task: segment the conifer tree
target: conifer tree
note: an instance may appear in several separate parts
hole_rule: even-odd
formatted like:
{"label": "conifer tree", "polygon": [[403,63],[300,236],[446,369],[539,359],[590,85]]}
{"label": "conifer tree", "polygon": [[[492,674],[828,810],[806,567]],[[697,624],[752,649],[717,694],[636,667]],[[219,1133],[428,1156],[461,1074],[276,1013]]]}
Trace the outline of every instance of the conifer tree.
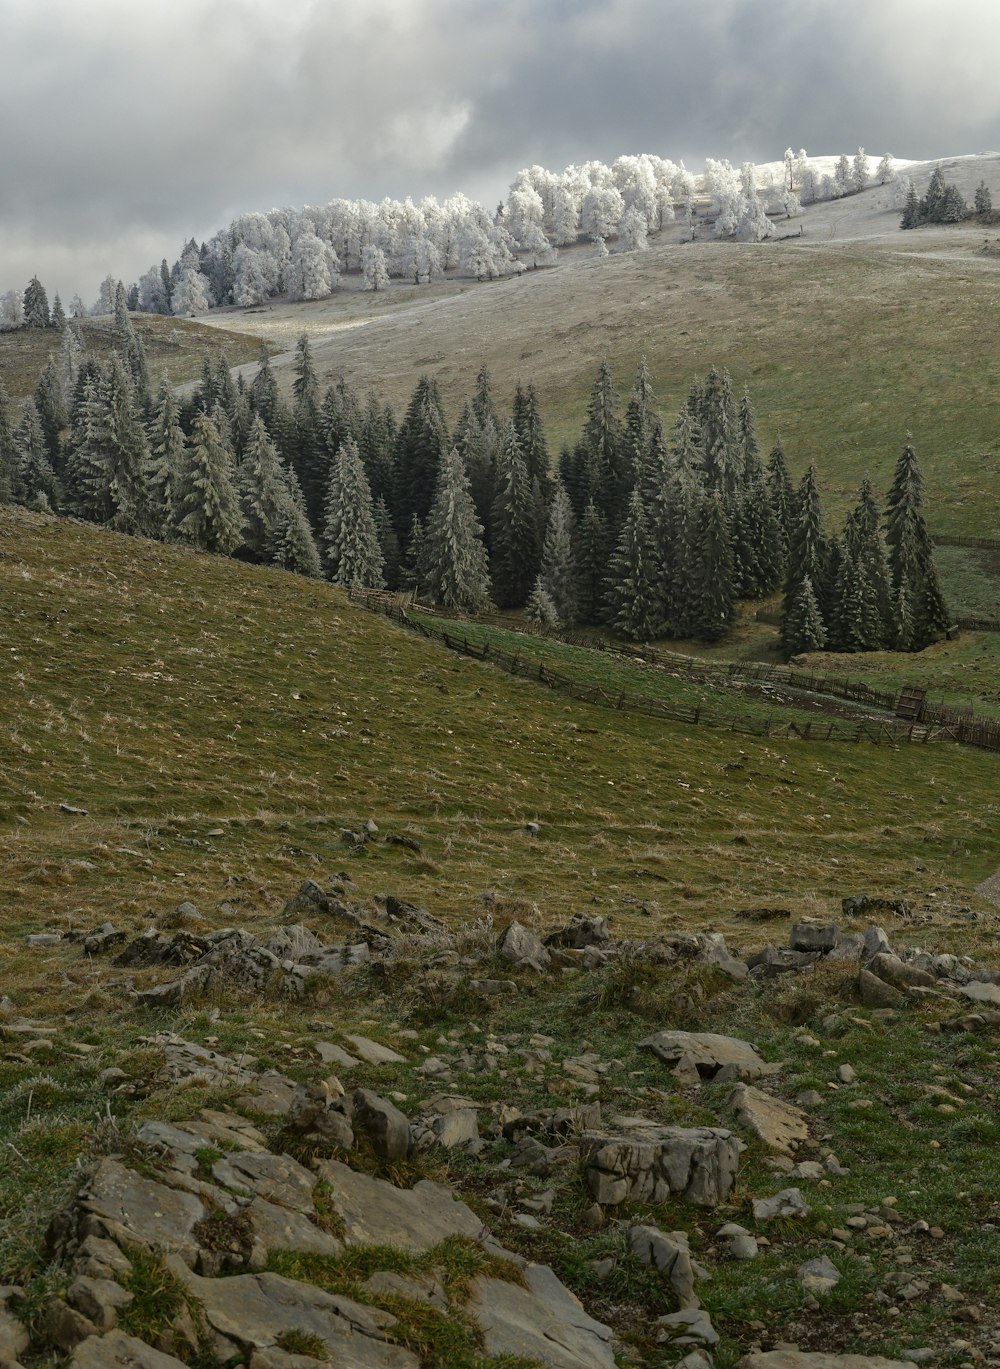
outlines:
{"label": "conifer tree", "polygon": [[700,540],[700,560],[693,616],[695,635],[705,641],[716,641],[729,629],[735,605],[734,562],[731,531],[721,493],[717,491],[705,499]]}
{"label": "conifer tree", "polygon": [[135,534],[149,534],[154,527],[148,483],[149,451],[146,436],[138,411],[132,383],[118,355],[112,355],[99,397],[103,405],[103,421],[98,431],[98,443],[103,446],[109,515],[107,521],[115,530]]}
{"label": "conifer tree", "polygon": [[727,371],[720,372],[713,366],[709,372],[702,390],[698,414],[704,460],[706,481],[710,489],[717,489],[726,494],[734,493],[741,474],[742,459],[738,419],[734,399],[731,379]]}
{"label": "conifer tree", "polygon": [[283,475],[281,460],[261,418],[258,414],[254,419],[244,459],[236,474],[236,488],[239,496],[243,519],[243,548],[250,557],[259,562],[271,562],[278,539],[288,531],[291,522],[285,506],[291,501]]}
{"label": "conifer tree", "polygon": [[34,400],[24,400],[20,419],[14,434],[15,458],[14,494],[19,503],[43,509],[54,509],[58,504],[56,478],[49,461],[42,427]]}
{"label": "conifer tree", "polygon": [[384,565],[383,573],[386,586],[391,589],[397,588],[400,582],[401,554],[399,542],[385,498],[381,495],[374,501],[373,514],[379,547],[382,554]]}
{"label": "conifer tree", "polygon": [[563,626],[555,604],[544,583],[543,578],[539,575],[529,596],[525,608],[525,620],[545,630],[555,631]]}
{"label": "conifer tree", "polygon": [[24,315],[24,327],[29,328],[47,328],[51,326],[51,320],[47,295],[44,287],[34,275],[25,290],[23,299]]}
{"label": "conifer tree", "polygon": [[432,377],[422,376],[418,381],[398,433],[396,450],[397,462],[396,515],[397,527],[404,529],[409,527],[413,514],[426,521],[433,501],[443,459],[449,449],[448,432],[437,382]]}
{"label": "conifer tree", "polygon": [[261,416],[272,435],[276,435],[274,424],[279,403],[277,385],[270,364],[270,358],[266,344],[262,339],[258,355],[258,367],[250,386],[250,399],[253,410]]}
{"label": "conifer tree", "polygon": [[357,443],[373,498],[377,502],[382,499],[387,507],[392,497],[394,485],[394,426],[391,422],[391,412],[381,407],[374,391],[370,391],[356,434]]}
{"label": "conifer tree", "polygon": [[556,486],[550,509],[542,551],[540,574],[537,581],[551,600],[560,622],[568,626],[576,621],[578,611],[576,566],[574,550],[575,520],[568,495],[560,481]]}
{"label": "conifer tree", "polygon": [[794,518],[789,547],[781,636],[786,650],[791,650],[791,639],[786,627],[795,605],[801,596],[803,583],[808,578],[813,602],[818,601],[814,587],[822,578],[824,549],[822,536],[820,503],[815,465],[811,464],[801,482],[795,501]]}
{"label": "conifer tree", "polygon": [[623,447],[621,467],[622,478],[631,488],[637,481],[644,484],[644,470],[657,421],[652,385],[645,357],[642,356],[626,409],[623,437]]}
{"label": "conifer tree", "polygon": [[411,521],[400,571],[400,586],[413,591],[418,596],[426,592],[427,572],[427,548],[425,527],[415,513]]}
{"label": "conifer tree", "polygon": [[487,553],[481,538],[483,529],[477,518],[467,477],[458,450],[453,447],[442,458],[438,482],[425,533],[422,559],[426,588],[433,601],[446,607],[471,612],[481,611],[489,607],[490,581]]}
{"label": "conifer tree", "polygon": [[281,507],[273,528],[270,561],[272,566],[312,578],[319,578],[321,574],[321,561],[309,523],[304,511],[292,498],[288,498]]}
{"label": "conifer tree", "polygon": [[583,436],[583,444],[587,451],[589,468],[585,480],[587,500],[594,498],[605,511],[612,523],[616,525],[623,513],[628,500],[630,487],[623,459],[623,430],[616,413],[617,398],[608,361],[603,359],[591,390]]}
{"label": "conifer tree", "polygon": [[472,407],[477,419],[481,425],[485,427],[491,424],[496,431],[500,431],[500,423],[493,398],[491,374],[485,361],[481,363],[477,376],[475,391],[471,401]]}
{"label": "conifer tree", "polygon": [[51,353],[35,388],[34,398],[45,441],[47,454],[54,471],[58,473],[61,466],[61,450],[60,435],[68,420],[60,381],[54,356]]}
{"label": "conifer tree", "polygon": [[468,400],[464,403],[453,437],[453,445],[457,447],[463,459],[478,517],[484,528],[486,547],[492,546],[491,524],[493,504],[496,497],[496,468],[500,442],[499,433],[488,415],[485,421],[480,419],[478,410],[473,401]]}
{"label": "conifer tree", "polygon": [[823,649],[826,642],[826,631],[810,578],[806,576],[800,584],[783,625],[783,640],[787,651],[792,655]]}
{"label": "conifer tree", "polygon": [[592,499],[587,504],[578,525],[575,555],[579,621],[591,624],[602,621],[604,608],[604,588],[608,567],[609,539],[606,519]]}
{"label": "conifer tree", "polygon": [[933,546],[922,514],[922,479],[912,442],[908,441],[897,463],[889,495],[886,519],[886,539],[892,584],[898,597],[901,588],[905,590],[905,601],[912,618],[913,649],[920,650],[945,635],[949,621],[948,611],[939,584],[933,557]]}
{"label": "conifer tree", "polygon": [[856,560],[851,545],[845,541],[842,545],[840,564],[834,589],[834,602],[831,622],[827,633],[828,645],[832,650],[850,653],[865,650],[865,617],[866,579],[864,566]]}
{"label": "conifer tree", "polygon": [[70,444],[64,470],[67,504],[70,511],[78,517],[97,523],[109,523],[113,513],[110,497],[108,473],[109,444],[106,433],[108,418],[105,397],[105,374],[96,363],[81,369],[78,379],[78,395],[73,408]]}
{"label": "conifer tree", "polygon": [[756,428],[756,420],[748,389],[745,387],[740,402],[738,414],[738,440],[741,463],[741,480],[747,484],[754,482],[762,472]]}
{"label": "conifer tree", "polygon": [[356,443],[349,437],[337,454],[335,471],[331,478],[325,509],[324,537],[327,577],[340,586],[379,589],[384,586],[384,560],[377,533],[370,490]]}
{"label": "conifer tree", "polygon": [[183,456],[184,438],[172,389],[165,374],[159,385],[156,408],[150,431],[150,462],[148,472],[148,486],[150,502],[159,535],[163,537],[172,535],[175,528],[175,491]]}
{"label": "conifer tree", "polygon": [[51,314],[51,325],[62,333],[66,324],[66,316],[58,291],[54,296]]}
{"label": "conifer tree", "polygon": [[496,599],[501,607],[519,607],[524,605],[539,570],[540,542],[535,500],[513,423],[509,423],[503,436],[499,453],[496,476],[497,490],[494,500],[491,519],[492,547],[491,570]]}
{"label": "conifer tree", "polygon": [[617,631],[630,640],[647,640],[656,635],[658,629],[657,610],[656,557],[640,492],[636,488],[630,497],[626,514],[615,551],[611,559],[608,581],[607,601],[611,623]]}
{"label": "conifer tree", "polygon": [[676,477],[671,486],[668,540],[668,552],[662,558],[664,568],[670,572],[664,579],[661,592],[664,629],[671,637],[685,639],[697,633],[697,609],[702,576],[702,532],[705,520],[706,493],[694,475],[686,471]]}
{"label": "conifer tree", "polygon": [[227,455],[216,427],[208,415],[200,414],[195,421],[191,441],[185,445],[176,487],[176,526],[179,537],[198,550],[224,555],[230,555],[240,543],[242,536],[242,517]]}
{"label": "conifer tree", "polygon": [[845,522],[844,544],[858,569],[861,600],[860,650],[876,650],[895,642],[894,608],[885,553],[879,533],[879,515],[871,482],[867,475],[863,479],[858,501]]}
{"label": "conifer tree", "polygon": [[529,383],[525,388],[517,384],[513,405],[513,422],[529,478],[532,482],[537,481],[544,495],[548,495],[551,484],[548,452],[537,393],[534,385]]}
{"label": "conifer tree", "polygon": [[767,481],[772,507],[777,518],[782,535],[785,555],[791,542],[795,520],[795,498],[785,459],[783,447],[779,436],[770,453],[767,465]]}
{"label": "conifer tree", "polygon": [[13,499],[16,467],[16,452],[10,410],[10,401],[3,383],[0,378],[0,504],[9,503]]}

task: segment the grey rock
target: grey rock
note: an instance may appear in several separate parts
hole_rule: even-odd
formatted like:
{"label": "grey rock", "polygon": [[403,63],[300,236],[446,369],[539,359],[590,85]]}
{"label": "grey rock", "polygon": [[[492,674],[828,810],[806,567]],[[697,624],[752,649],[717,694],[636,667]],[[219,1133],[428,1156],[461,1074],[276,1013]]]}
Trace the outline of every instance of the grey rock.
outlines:
{"label": "grey rock", "polygon": [[839,1082],[848,1085],[853,1084],[857,1079],[857,1072],[850,1064],[844,1063],[837,1067],[837,1078]]}
{"label": "grey rock", "polygon": [[645,1038],[638,1043],[640,1047],[651,1050],[658,1058],[677,1072],[710,1080],[721,1074],[723,1078],[753,1080],[774,1074],[780,1070],[780,1065],[766,1063],[748,1042],[735,1038],[709,1033],[697,1033],[678,1031],[661,1031]]}
{"label": "grey rock", "polygon": [[863,1005],[872,1008],[896,1008],[903,1001],[904,995],[900,990],[887,983],[863,967],[859,972],[858,987],[860,1000]]}
{"label": "grey rock", "polygon": [[960,987],[960,992],[974,1002],[1000,1006],[1000,985],[993,983],[972,981]]}
{"label": "grey rock", "polygon": [[508,1163],[510,1168],[539,1177],[545,1177],[551,1173],[556,1157],[553,1151],[532,1136],[525,1135],[515,1146]]}
{"label": "grey rock", "polygon": [[736,1223],[727,1223],[716,1233],[718,1238],[727,1241],[729,1248],[728,1253],[734,1260],[745,1261],[756,1258],[759,1253],[758,1242],[747,1229]]}
{"label": "grey rock", "polygon": [[821,1296],[829,1292],[840,1282],[842,1275],[835,1265],[825,1255],[805,1262],[797,1268],[797,1276],[805,1291],[815,1296]]}
{"label": "grey rock", "polygon": [[657,1329],[657,1340],[677,1345],[693,1345],[714,1346],[719,1342],[719,1336],[711,1322],[708,1313],[701,1309],[681,1309],[680,1311],[656,1319],[654,1325]]}
{"label": "grey rock", "polygon": [[910,1362],[893,1360],[884,1357],[816,1352],[804,1352],[788,1350],[773,1350],[768,1352],[756,1351],[745,1356],[738,1361],[734,1369],[910,1369]]}
{"label": "grey rock", "polygon": [[183,1362],[173,1356],[155,1349],[137,1338],[116,1329],[107,1335],[92,1336],[77,1346],[70,1363],[70,1369],[184,1369]]}
{"label": "grey rock", "polygon": [[580,1163],[590,1195],[602,1206],[618,1206],[627,1201],[657,1204],[674,1194],[698,1206],[713,1206],[727,1199],[738,1168],[740,1141],[729,1131],[717,1128],[681,1128],[648,1124],[620,1134],[586,1132],[580,1140]]}
{"label": "grey rock", "polygon": [[382,1181],[354,1171],[340,1162],[331,1160],[320,1163],[317,1174],[329,1184],[331,1206],[343,1224],[345,1242],[349,1245],[389,1245],[416,1254],[422,1253],[450,1236],[459,1235],[479,1240],[483,1233],[482,1223],[466,1205],[455,1199],[450,1189],[425,1179],[411,1189],[396,1188]]}
{"label": "grey rock", "polygon": [[95,929],[84,938],[83,947],[86,954],[93,955],[105,953],[114,947],[125,942],[128,934],[123,929],[116,929],[111,923],[106,923]]}
{"label": "grey rock", "polygon": [[891,945],[887,934],[882,927],[875,925],[869,925],[862,934],[861,961],[864,965],[878,954],[891,952]]}
{"label": "grey rock", "polygon": [[35,948],[55,946],[61,944],[63,938],[61,933],[55,932],[50,933],[42,933],[28,934],[25,938],[25,942],[27,946]]}
{"label": "grey rock", "polygon": [[820,958],[820,952],[804,952],[782,947],[765,946],[762,950],[749,957],[746,963],[753,978],[767,979],[790,973],[803,971],[816,964]]}
{"label": "grey rock", "polygon": [[453,1109],[430,1119],[429,1127],[437,1143],[445,1149],[477,1150],[480,1141],[477,1112],[472,1107]]}
{"label": "grey rock", "polygon": [[410,1150],[410,1126],[408,1118],[390,1102],[367,1089],[357,1089],[353,1096],[353,1123],[355,1134],[365,1134],[376,1154],[389,1159],[401,1159],[406,1157]]}
{"label": "grey rock", "polygon": [[803,1217],[809,1215],[811,1210],[798,1188],[787,1188],[770,1197],[753,1200],[752,1206],[754,1218],[759,1222],[765,1223],[777,1217]]}
{"label": "grey rock", "polygon": [[473,992],[488,998],[506,997],[515,995],[519,992],[519,988],[515,981],[511,980],[489,979],[471,979],[468,985],[469,989]]}
{"label": "grey rock", "polygon": [[66,1296],[68,1302],[92,1322],[99,1332],[105,1332],[115,1328],[120,1311],[131,1304],[133,1296],[112,1279],[78,1276],[69,1287]]}
{"label": "grey rock", "polygon": [[354,1143],[354,1135],[348,1108],[338,1095],[332,1093],[328,1085],[321,1083],[308,1084],[302,1083],[296,1087],[288,1112],[289,1125],[305,1135],[315,1136],[322,1143],[350,1150]]}
{"label": "grey rock", "polygon": [[733,1108],[738,1122],[754,1134],[772,1151],[788,1155],[801,1143],[810,1137],[806,1115],[792,1105],[751,1085],[738,1084],[729,1097],[729,1105]]}
{"label": "grey rock", "polygon": [[835,949],[838,943],[840,934],[837,924],[831,923],[825,925],[809,922],[794,923],[790,930],[789,945],[791,950],[801,952],[816,952],[827,953]]}
{"label": "grey rock", "polygon": [[871,957],[867,964],[867,969],[884,981],[898,987],[905,988],[914,986],[927,987],[934,987],[936,983],[936,976],[888,952],[881,952]]}
{"label": "grey rock", "polygon": [[610,1328],[590,1317],[575,1297],[546,1265],[528,1265],[523,1272],[525,1287],[492,1278],[478,1278],[467,1310],[483,1330],[485,1354],[537,1360],[553,1369],[614,1369],[613,1336]]}
{"label": "grey rock", "polygon": [[552,959],[551,954],[539,937],[515,920],[505,930],[498,943],[498,950],[503,957],[519,967],[528,967],[544,973],[550,966]]}
{"label": "grey rock", "polygon": [[406,1064],[405,1058],[397,1052],[390,1048],[361,1035],[351,1034],[346,1034],[346,1037],[362,1060],[371,1065],[396,1064]]}
{"label": "grey rock", "polygon": [[576,913],[565,927],[545,938],[544,946],[579,949],[595,945],[606,945],[611,939],[606,918],[599,916],[590,916],[583,913]]}
{"label": "grey rock", "polygon": [[658,1228],[647,1225],[636,1225],[628,1228],[627,1239],[629,1253],[644,1264],[654,1266],[675,1293],[682,1308],[699,1306],[694,1290],[694,1274],[687,1235],[683,1232],[662,1232]]}
{"label": "grey rock", "polygon": [[333,1064],[345,1069],[357,1067],[360,1063],[359,1059],[354,1056],[338,1045],[323,1040],[312,1044],[311,1049],[321,1063],[326,1064]]}
{"label": "grey rock", "polygon": [[283,1333],[295,1330],[319,1337],[338,1369],[419,1369],[419,1359],[412,1352],[389,1342],[396,1319],[387,1313],[273,1273],[244,1274],[229,1278],[205,1279],[185,1270],[177,1270],[201,1305],[206,1323],[225,1346],[234,1345],[243,1351],[273,1349]]}
{"label": "grey rock", "polygon": [[29,1333],[21,1321],[5,1308],[0,1308],[0,1362],[5,1360],[14,1361],[18,1360],[21,1354],[28,1349],[30,1341]]}
{"label": "grey rock", "polygon": [[56,1246],[68,1237],[71,1245],[76,1238],[95,1235],[137,1246],[178,1253],[192,1267],[198,1256],[198,1242],[193,1229],[207,1214],[204,1204],[194,1195],[141,1176],[114,1159],[106,1158],[101,1161],[83,1194],[74,1205],[72,1217],[76,1229],[64,1233],[60,1218],[52,1225]]}

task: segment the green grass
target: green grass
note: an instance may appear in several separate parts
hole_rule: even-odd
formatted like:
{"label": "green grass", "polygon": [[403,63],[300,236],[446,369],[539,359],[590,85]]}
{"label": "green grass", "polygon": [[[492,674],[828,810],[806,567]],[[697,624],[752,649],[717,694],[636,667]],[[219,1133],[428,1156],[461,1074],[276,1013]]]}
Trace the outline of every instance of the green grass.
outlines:
{"label": "green grass", "polygon": [[954,616],[960,618],[975,617],[996,620],[1000,619],[1000,551],[946,546],[940,546],[935,549],[935,561],[947,601]]}

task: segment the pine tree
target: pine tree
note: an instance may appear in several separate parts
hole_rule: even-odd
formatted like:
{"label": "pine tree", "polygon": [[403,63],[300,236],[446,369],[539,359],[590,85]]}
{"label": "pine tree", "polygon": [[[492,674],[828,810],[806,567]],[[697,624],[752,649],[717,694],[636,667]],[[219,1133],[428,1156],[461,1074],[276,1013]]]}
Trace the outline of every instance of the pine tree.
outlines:
{"label": "pine tree", "polygon": [[499,432],[500,424],[493,397],[491,374],[485,361],[481,363],[477,376],[475,392],[471,401],[473,410],[479,423],[485,427],[491,424]]}
{"label": "pine tree", "polygon": [[466,399],[454,432],[453,445],[457,447],[463,459],[478,517],[484,528],[485,541],[488,548],[492,546],[492,532],[491,527],[493,503],[496,496],[496,467],[500,444],[499,433],[491,419],[481,420],[473,401]]}
{"label": "pine tree", "polygon": [[375,523],[370,490],[356,443],[348,438],[338,453],[325,507],[324,540],[328,578],[340,586],[379,589],[384,586],[383,570],[384,562]]}
{"label": "pine tree", "polygon": [[537,581],[551,600],[560,622],[568,626],[576,621],[578,611],[576,566],[574,553],[575,519],[567,492],[561,482],[556,485],[550,509],[542,551],[541,570]]}
{"label": "pine tree", "polygon": [[631,495],[615,552],[611,559],[607,596],[610,619],[615,629],[630,640],[647,640],[656,635],[659,626],[657,612],[658,595],[656,579],[656,557],[640,492],[636,488]]}
{"label": "pine tree", "polygon": [[288,531],[289,521],[286,505],[291,501],[283,475],[281,459],[259,415],[254,418],[244,459],[236,474],[236,486],[243,517],[243,547],[252,559],[259,562],[272,561],[278,539]]}
{"label": "pine tree", "polygon": [[548,450],[541,417],[537,392],[533,383],[523,387],[518,383],[515,392],[512,417],[518,440],[529,478],[532,482],[537,480],[543,492],[547,497],[551,484]]}
{"label": "pine tree", "polygon": [[710,489],[730,494],[738,487],[743,463],[738,416],[736,410],[731,379],[727,371],[720,372],[713,366],[707,376],[701,395],[698,417],[703,452],[706,483]]}
{"label": "pine tree", "polygon": [[739,408],[738,421],[738,442],[742,466],[741,479],[746,485],[758,479],[762,472],[754,411],[748,390],[744,388]]}
{"label": "pine tree", "polygon": [[662,558],[665,573],[661,591],[664,629],[671,637],[683,639],[697,635],[697,608],[701,582],[702,548],[701,543],[707,497],[704,489],[695,476],[685,470],[674,479],[671,490],[667,549]]}
{"label": "pine tree", "polygon": [[418,516],[413,514],[406,544],[406,550],[402,562],[400,573],[401,586],[412,591],[418,596],[426,593],[427,573],[427,554],[426,531]]}
{"label": "pine tree", "polygon": [[184,437],[179,421],[176,402],[168,379],[164,375],[159,386],[156,409],[150,431],[150,461],[147,480],[154,525],[162,537],[173,535],[175,527],[175,497],[176,485],[183,458]]}
{"label": "pine tree", "polygon": [[16,451],[10,413],[10,404],[6,389],[0,379],[0,504],[8,503],[13,499],[16,467]]}
{"label": "pine tree", "polygon": [[933,547],[922,513],[922,479],[912,442],[908,441],[897,463],[889,495],[886,519],[886,539],[892,586],[898,598],[901,589],[905,591],[905,601],[912,618],[913,649],[920,650],[945,635],[949,622],[948,610],[941,591],[933,558]]}
{"label": "pine tree", "polygon": [[178,535],[196,549],[222,555],[230,555],[240,543],[242,536],[242,518],[237,494],[230,473],[230,464],[217,429],[209,417],[201,413],[196,419],[191,441],[185,445],[176,487],[176,523]]}
{"label": "pine tree", "polygon": [[587,504],[578,525],[575,553],[579,621],[590,624],[600,622],[603,617],[605,581],[608,567],[609,539],[606,519],[592,499]]}
{"label": "pine tree", "polygon": [[55,357],[51,354],[35,388],[34,397],[45,440],[47,454],[54,471],[58,474],[61,467],[61,448],[60,435],[68,420]]}
{"label": "pine tree", "polygon": [[864,566],[856,561],[850,544],[843,543],[840,564],[834,589],[834,601],[831,624],[827,633],[828,644],[831,650],[850,653],[865,650],[865,634],[864,611],[865,601]]}
{"label": "pine tree", "polygon": [[281,507],[273,528],[270,562],[274,567],[312,578],[319,578],[321,574],[321,561],[309,523],[304,511],[292,498],[288,498]]}
{"label": "pine tree", "polygon": [[449,449],[448,433],[437,383],[433,378],[422,376],[418,381],[397,436],[396,453],[397,457],[395,514],[398,529],[407,530],[415,513],[423,522],[427,519],[434,496],[443,460]]}
{"label": "pine tree", "polygon": [[526,604],[524,616],[527,621],[545,630],[556,631],[563,626],[554,601],[545,587],[543,579],[539,574]]}
{"label": "pine tree", "polygon": [[514,426],[511,422],[502,438],[496,473],[497,492],[493,503],[491,520],[492,546],[491,570],[496,599],[501,607],[519,607],[524,605],[539,570],[540,544],[536,505]]}
{"label": "pine tree", "polygon": [[911,177],[908,183],[900,227],[905,230],[916,228],[924,221],[922,203],[918,198],[916,188]]}
{"label": "pine tree", "polygon": [[992,200],[991,191],[982,179],[974,193],[974,207],[976,214],[985,219],[989,219],[992,213]]}
{"label": "pine tree", "polygon": [[64,330],[66,323],[66,316],[58,291],[54,296],[51,314],[51,325],[59,330],[60,332]]}
{"label": "pine tree", "polygon": [[652,386],[645,357],[640,362],[631,394],[626,407],[621,468],[622,479],[630,488],[638,482],[643,484],[644,470],[655,429],[658,423]]}
{"label": "pine tree", "polygon": [[105,395],[106,378],[102,369],[95,363],[81,369],[78,379],[78,395],[73,408],[70,443],[64,470],[67,504],[70,511],[78,517],[97,523],[109,523],[114,511],[111,503],[108,471],[110,444],[107,433],[108,413]]}
{"label": "pine tree", "polygon": [[117,531],[145,535],[152,532],[156,521],[151,508],[148,481],[150,460],[146,435],[139,415],[131,381],[117,355],[112,355],[100,395],[103,406],[103,422],[99,429],[97,440],[103,448],[107,503],[109,511],[108,523]]}
{"label": "pine tree", "polygon": [[23,298],[24,316],[24,326],[28,328],[47,328],[51,326],[51,320],[46,290],[37,277],[33,276],[25,290]]}
{"label": "pine tree", "polygon": [[382,554],[384,566],[383,573],[386,585],[390,589],[398,588],[400,581],[401,559],[401,551],[399,542],[385,498],[380,496],[374,501],[373,516],[380,550]]}
{"label": "pine tree", "polygon": [[792,655],[823,649],[826,642],[826,631],[810,578],[806,576],[801,582],[783,625],[783,640],[787,651]]}
{"label": "pine tree", "polygon": [[820,504],[815,464],[811,464],[803,478],[796,496],[792,532],[789,544],[782,626],[782,640],[786,650],[791,650],[787,627],[793,608],[800,597],[804,581],[809,579],[811,597],[816,601],[815,585],[820,582],[823,572],[823,547]]}
{"label": "pine tree", "polygon": [[705,641],[716,641],[729,629],[735,605],[734,578],[734,561],[731,531],[721,493],[715,492],[705,502],[699,543],[701,553],[693,616],[694,634]]}
{"label": "pine tree", "polygon": [[482,526],[477,519],[468,480],[457,449],[453,448],[443,456],[436,490],[426,529],[423,561],[427,589],[432,599],[445,607],[472,612],[486,609],[489,605],[490,583],[487,554],[481,538]]}
{"label": "pine tree", "polygon": [[604,510],[613,524],[617,524],[625,509],[629,495],[628,475],[623,458],[623,430],[616,413],[617,399],[608,362],[603,359],[593,385],[588,403],[587,419],[583,431],[583,444],[587,450],[589,470],[586,480],[586,497],[595,499]]}
{"label": "pine tree", "polygon": [[871,482],[867,475],[863,479],[858,501],[845,522],[844,545],[858,569],[861,598],[860,641],[858,650],[876,650],[895,642],[894,607],[885,553],[879,533],[879,515]]}
{"label": "pine tree", "polygon": [[34,401],[29,398],[24,402],[20,419],[14,434],[15,464],[14,493],[19,503],[45,510],[57,507],[57,484],[48,456],[42,427]]}
{"label": "pine tree", "polygon": [[250,400],[254,411],[261,416],[273,436],[275,432],[274,423],[278,407],[278,396],[277,385],[270,364],[270,358],[266,343],[261,341],[258,357],[258,368],[250,387]]}

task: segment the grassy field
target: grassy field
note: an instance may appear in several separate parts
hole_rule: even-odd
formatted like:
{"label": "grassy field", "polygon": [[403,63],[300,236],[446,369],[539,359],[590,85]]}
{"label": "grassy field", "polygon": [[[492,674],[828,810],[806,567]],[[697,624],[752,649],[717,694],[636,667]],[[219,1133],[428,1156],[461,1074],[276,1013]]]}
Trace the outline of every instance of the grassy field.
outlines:
{"label": "grassy field", "polygon": [[[404,828],[423,844],[419,857],[381,847],[356,868],[365,893],[389,886],[451,917],[469,917],[488,890],[536,902],[552,918],[594,899],[627,920],[628,899],[657,899],[667,923],[725,919],[732,908],[765,897],[826,909],[858,888],[950,890],[959,901],[1000,861],[994,757],[946,746],[899,749],[769,742],[667,725],[578,705],[435,646],[353,607],[330,586],[7,510],[0,523],[4,634],[0,897],[9,912],[9,932],[101,920],[110,909],[137,919],[189,897],[211,909],[226,901],[241,913],[275,911],[301,877],[346,861],[339,830],[372,816],[380,826]],[[545,837],[531,843],[522,827],[540,820]],[[86,816],[61,812],[60,804],[87,809]]]}
{"label": "grassy field", "polygon": [[[206,351],[213,356],[221,349],[232,367],[257,359],[261,339],[249,331],[212,329],[194,320],[137,314],[131,318],[145,346],[151,380],[154,386],[163,372],[176,385],[198,378]],[[11,399],[18,401],[31,394],[51,353],[58,359],[60,336],[57,331],[44,329],[23,329],[15,332],[0,332],[0,377]],[[116,342],[112,317],[84,318],[79,321],[87,350],[101,359],[111,354]]]}
{"label": "grassy field", "polygon": [[[241,316],[239,326],[257,329],[276,346],[291,349],[297,331],[309,332],[322,378],[344,376],[363,392],[372,386],[401,413],[421,372],[437,375],[452,423],[484,360],[493,374],[499,402],[509,403],[517,380],[536,383],[553,452],[579,435],[592,378],[602,357],[608,357],[624,401],[641,355],[647,357],[661,410],[669,423],[691,385],[713,364],[728,366],[737,386],[749,385],[765,445],[781,435],[794,474],[815,459],[831,517],[843,515],[866,471],[883,492],[908,432],[912,433],[925,474],[929,522],[938,533],[994,533],[1000,522],[1000,358],[985,344],[1000,297],[1000,259],[980,253],[980,227],[898,234],[896,215],[887,214],[878,236],[841,241],[809,227],[804,238],[758,246],[658,239],[647,253],[597,260],[582,248],[555,267],[503,282],[401,288],[375,300],[352,291],[312,305],[283,305]],[[235,317],[227,312],[216,321],[231,328]]]}

